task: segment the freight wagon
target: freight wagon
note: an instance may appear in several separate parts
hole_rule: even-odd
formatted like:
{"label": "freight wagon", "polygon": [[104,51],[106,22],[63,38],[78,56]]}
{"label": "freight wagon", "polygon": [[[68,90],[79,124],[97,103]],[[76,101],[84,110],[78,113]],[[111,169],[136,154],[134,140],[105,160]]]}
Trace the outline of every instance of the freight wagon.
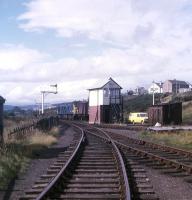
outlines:
{"label": "freight wagon", "polygon": [[88,102],[86,101],[74,101],[72,102],[62,103],[57,105],[57,114],[58,114],[60,118],[64,119],[77,120],[88,120]]}

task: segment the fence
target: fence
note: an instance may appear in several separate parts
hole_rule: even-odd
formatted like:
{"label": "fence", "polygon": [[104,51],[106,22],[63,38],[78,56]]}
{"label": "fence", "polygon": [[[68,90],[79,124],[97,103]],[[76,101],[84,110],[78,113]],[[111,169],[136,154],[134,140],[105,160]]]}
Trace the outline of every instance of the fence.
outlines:
{"label": "fence", "polygon": [[35,120],[34,121],[30,123],[25,125],[19,126],[13,129],[8,135],[8,139],[10,139],[15,138],[20,139],[26,136],[27,136],[33,132],[33,131],[38,130],[45,131],[43,132],[50,130],[53,126],[57,126],[59,122],[59,118],[56,116],[51,116],[43,118],[42,118]]}

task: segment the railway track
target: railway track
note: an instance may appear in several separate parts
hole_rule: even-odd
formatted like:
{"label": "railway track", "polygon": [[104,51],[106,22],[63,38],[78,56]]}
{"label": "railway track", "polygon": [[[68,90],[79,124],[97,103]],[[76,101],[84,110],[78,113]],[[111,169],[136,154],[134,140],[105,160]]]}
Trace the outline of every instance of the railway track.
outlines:
{"label": "railway track", "polygon": [[[141,165],[137,161],[137,159],[134,153],[123,149],[119,148],[124,161],[125,162],[126,170],[128,176],[130,188],[132,195],[132,199],[137,200],[157,200],[159,199],[157,195],[155,193],[146,172]],[[108,133],[102,130],[98,129],[87,129],[86,132],[96,135],[102,138],[106,138],[110,140],[111,142],[116,143],[116,142],[112,140],[112,139]]]}
{"label": "railway track", "polygon": [[81,133],[74,141],[67,151],[59,155],[58,160],[48,169],[47,174],[43,175],[39,181],[37,181],[31,190],[26,192],[24,196],[19,199],[34,199],[38,200],[43,199],[119,199],[123,199],[130,200],[131,196],[125,166],[120,152],[114,142],[107,137],[96,136],[95,134],[85,134],[83,130],[76,126]]}
{"label": "railway track", "polygon": [[109,128],[113,129],[128,130],[133,130],[137,131],[146,130],[149,126],[149,124],[134,124],[136,125],[130,124],[124,124],[120,125],[116,124],[102,124],[98,125],[93,125],[99,128]]}
{"label": "railway track", "polygon": [[108,133],[112,139],[113,138],[120,146],[127,148],[128,148],[129,145],[129,149],[136,152],[141,155],[150,159],[152,159],[159,162],[159,165],[162,165],[162,169],[163,167],[167,173],[168,171],[166,168],[170,167],[169,173],[176,173],[180,172],[183,173],[183,175],[184,176],[188,174],[184,174],[185,172],[187,172],[190,176],[192,173],[192,152],[186,151],[181,149],[170,147],[171,146],[162,145],[154,143],[128,137],[108,132]]}
{"label": "railway track", "polygon": [[[175,148],[168,146],[162,145],[133,138],[119,134],[111,133],[111,132],[96,128],[101,132],[100,134],[104,133],[111,137],[117,145],[122,151],[126,151],[134,153],[137,157],[138,158],[136,159],[141,161],[139,162],[146,163],[146,165],[151,166],[156,169],[163,171],[164,169],[164,173],[170,174],[174,176],[183,176],[187,182],[192,182],[192,152],[186,151],[181,149]],[[90,128],[88,129],[94,132],[94,128]]]}

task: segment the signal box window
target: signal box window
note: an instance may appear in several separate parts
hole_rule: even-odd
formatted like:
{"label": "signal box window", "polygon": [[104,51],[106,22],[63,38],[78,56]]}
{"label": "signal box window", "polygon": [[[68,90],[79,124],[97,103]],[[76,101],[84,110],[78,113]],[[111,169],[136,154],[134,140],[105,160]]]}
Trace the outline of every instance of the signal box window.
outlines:
{"label": "signal box window", "polygon": [[104,89],[104,97],[108,97],[109,94],[108,89]]}

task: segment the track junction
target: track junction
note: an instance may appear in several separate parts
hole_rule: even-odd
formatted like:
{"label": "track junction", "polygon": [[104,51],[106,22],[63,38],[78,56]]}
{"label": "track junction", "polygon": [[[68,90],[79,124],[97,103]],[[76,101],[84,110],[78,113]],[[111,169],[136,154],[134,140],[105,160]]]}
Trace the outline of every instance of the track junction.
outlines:
{"label": "track junction", "polygon": [[165,173],[184,177],[188,182],[192,182],[191,172],[192,174],[192,153],[187,151],[132,138],[118,134],[112,133],[100,128],[83,124],[66,121],[78,132],[73,142],[68,149],[68,150],[60,154],[57,161],[48,169],[47,174],[42,175],[30,191],[26,191],[26,194],[21,199],[90,199],[148,199],[153,200],[158,199],[150,182],[142,165],[145,164],[156,169],[164,170]]}

